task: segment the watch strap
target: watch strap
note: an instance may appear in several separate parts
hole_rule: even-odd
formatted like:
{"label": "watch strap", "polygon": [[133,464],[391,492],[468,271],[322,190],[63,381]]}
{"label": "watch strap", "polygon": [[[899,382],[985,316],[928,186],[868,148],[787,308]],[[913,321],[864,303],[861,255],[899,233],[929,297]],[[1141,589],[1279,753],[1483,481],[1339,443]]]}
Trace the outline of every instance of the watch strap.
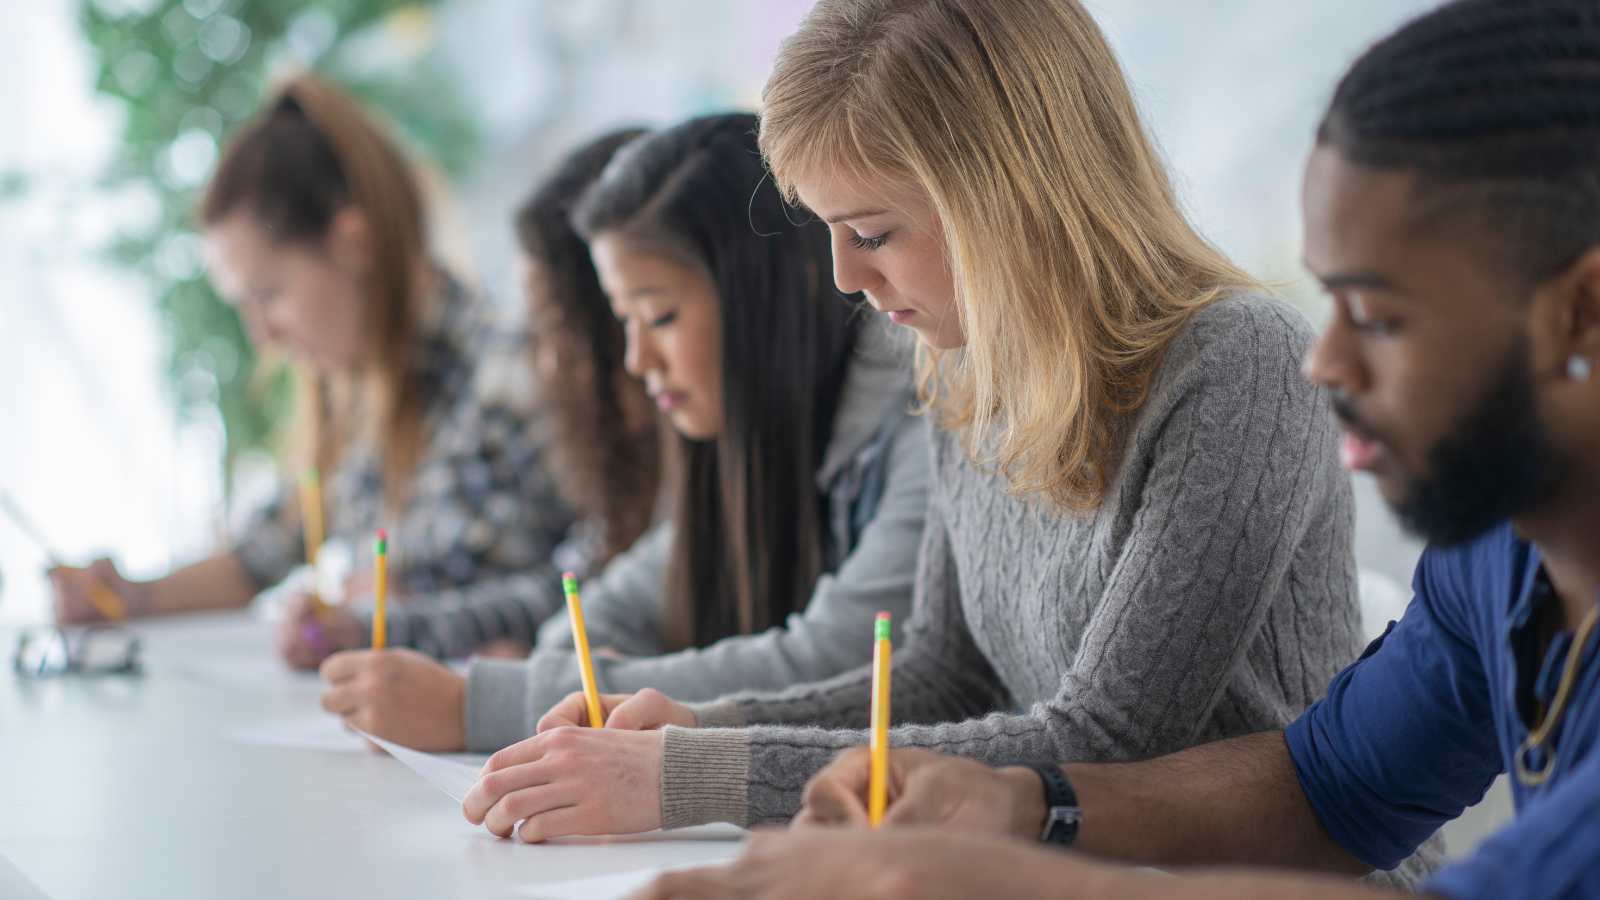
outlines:
{"label": "watch strap", "polygon": [[1031,766],[1039,776],[1043,784],[1046,813],[1044,826],[1040,836],[1041,842],[1063,847],[1070,846],[1076,839],[1082,819],[1082,811],[1071,783],[1058,765]]}

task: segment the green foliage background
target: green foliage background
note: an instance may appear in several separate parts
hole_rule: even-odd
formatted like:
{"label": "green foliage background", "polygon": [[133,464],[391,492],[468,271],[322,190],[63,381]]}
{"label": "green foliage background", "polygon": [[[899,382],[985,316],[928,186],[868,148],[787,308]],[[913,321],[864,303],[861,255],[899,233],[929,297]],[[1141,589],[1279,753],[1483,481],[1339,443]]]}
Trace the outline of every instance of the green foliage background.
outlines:
{"label": "green foliage background", "polygon": [[313,3],[290,0],[158,0],[119,5],[92,0],[84,5],[80,21],[97,69],[96,90],[120,103],[126,113],[119,151],[101,186],[108,188],[145,187],[158,199],[159,214],[148,225],[121,233],[109,250],[117,261],[145,275],[171,340],[168,370],[181,417],[216,409],[224,427],[223,485],[231,490],[234,465],[243,453],[272,447],[290,405],[289,371],[265,364],[251,348],[236,313],[215,294],[200,266],[199,242],[194,233],[193,210],[202,184],[174,175],[173,156],[219,146],[231,130],[253,113],[271,79],[296,69],[311,69],[343,85],[390,121],[415,157],[454,175],[469,166],[478,147],[478,129],[450,78],[430,53],[433,1],[353,0]]}

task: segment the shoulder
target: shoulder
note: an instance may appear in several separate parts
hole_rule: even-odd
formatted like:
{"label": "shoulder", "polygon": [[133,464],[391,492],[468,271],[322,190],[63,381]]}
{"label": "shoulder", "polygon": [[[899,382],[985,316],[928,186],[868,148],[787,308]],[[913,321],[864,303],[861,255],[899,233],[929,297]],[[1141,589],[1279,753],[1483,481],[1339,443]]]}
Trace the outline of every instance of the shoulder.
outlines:
{"label": "shoulder", "polygon": [[1187,405],[1197,404],[1227,418],[1261,406],[1271,407],[1276,417],[1301,418],[1327,414],[1318,389],[1301,377],[1301,363],[1314,335],[1305,317],[1282,301],[1259,295],[1236,295],[1221,299],[1194,313],[1163,354],[1149,390],[1141,417],[1148,426]]}
{"label": "shoulder", "polygon": [[1505,616],[1538,561],[1531,544],[1517,536],[1511,523],[1503,523],[1464,543],[1450,546],[1429,545],[1419,561],[1413,580],[1414,598],[1427,605],[1434,617],[1452,623],[1460,631],[1479,633]]}
{"label": "shoulder", "polygon": [[548,440],[547,427],[540,413],[539,393],[527,332],[511,311],[497,306],[448,279],[434,296],[418,362],[431,395],[428,402],[435,446],[470,455],[486,454],[490,448],[513,452],[518,466],[524,453],[536,453]]}
{"label": "shoulder", "polygon": [[1301,362],[1314,337],[1312,326],[1302,314],[1280,299],[1257,294],[1236,294],[1218,300],[1195,313],[1172,343],[1163,359],[1163,371],[1178,375],[1203,371],[1215,375],[1220,370],[1233,377],[1264,371],[1276,373],[1288,369],[1297,373]]}
{"label": "shoulder", "polygon": [[459,366],[470,372],[467,388],[460,397],[460,402],[519,418],[532,418],[538,407],[538,388],[532,360],[530,337],[526,322],[512,310],[502,309],[450,282],[452,287],[442,299],[445,307],[443,336]]}

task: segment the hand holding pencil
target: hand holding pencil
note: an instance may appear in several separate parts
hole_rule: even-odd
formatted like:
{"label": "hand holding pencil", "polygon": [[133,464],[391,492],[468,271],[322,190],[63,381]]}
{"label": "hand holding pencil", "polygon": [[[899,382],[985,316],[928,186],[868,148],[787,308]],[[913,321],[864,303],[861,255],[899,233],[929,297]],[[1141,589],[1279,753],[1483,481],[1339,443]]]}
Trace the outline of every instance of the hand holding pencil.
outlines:
{"label": "hand holding pencil", "polygon": [[[994,768],[973,760],[912,748],[890,749],[887,762],[887,806],[882,824],[890,827],[923,826],[948,827],[978,834],[1010,834],[1036,840],[1043,823],[1042,786],[1037,774],[1027,767]],[[808,782],[795,826],[870,827],[871,752],[867,747],[854,747],[842,753]]]}
{"label": "hand holding pencil", "polygon": [[35,542],[44,552],[50,564],[48,572],[56,596],[55,609],[57,621],[63,625],[97,621],[119,621],[128,617],[130,596],[135,592],[135,585],[122,577],[110,559],[96,559],[87,569],[64,566],[53,547],[8,493],[0,490],[0,508],[18,529]]}
{"label": "hand holding pencil", "polygon": [[54,592],[54,614],[59,624],[82,624],[107,621],[121,621],[128,617],[130,608],[148,606],[139,599],[142,587],[124,578],[110,559],[100,558],[85,567],[74,567],[55,563],[47,571]]}

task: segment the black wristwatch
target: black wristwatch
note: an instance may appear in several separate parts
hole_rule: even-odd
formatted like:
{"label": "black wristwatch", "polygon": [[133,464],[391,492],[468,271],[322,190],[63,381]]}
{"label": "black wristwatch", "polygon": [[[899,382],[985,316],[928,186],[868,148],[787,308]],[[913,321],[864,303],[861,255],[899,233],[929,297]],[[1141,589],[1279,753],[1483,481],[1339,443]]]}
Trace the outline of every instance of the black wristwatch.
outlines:
{"label": "black wristwatch", "polygon": [[1077,837],[1082,819],[1082,811],[1072,786],[1058,765],[1029,767],[1042,779],[1046,814],[1040,841],[1062,847],[1070,846]]}

